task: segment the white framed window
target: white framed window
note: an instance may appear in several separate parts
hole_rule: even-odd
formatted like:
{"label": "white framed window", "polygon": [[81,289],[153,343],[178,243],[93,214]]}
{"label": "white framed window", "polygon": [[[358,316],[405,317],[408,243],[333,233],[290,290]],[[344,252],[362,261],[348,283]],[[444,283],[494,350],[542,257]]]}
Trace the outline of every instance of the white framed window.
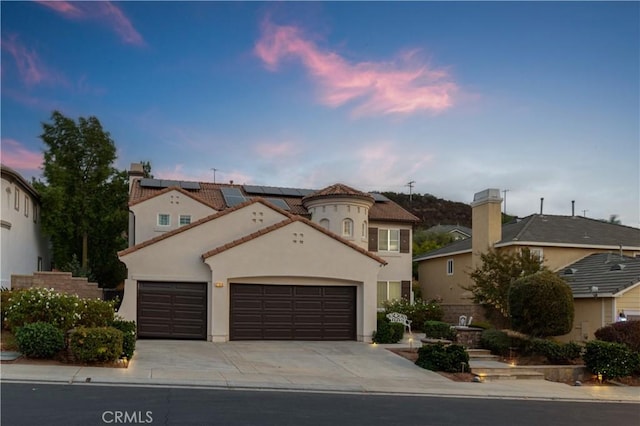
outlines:
{"label": "white framed window", "polygon": [[362,223],[361,230],[361,236],[363,240],[365,240],[369,237],[367,236],[368,230],[368,226],[367,221],[365,221]]}
{"label": "white framed window", "polygon": [[401,281],[377,281],[377,309],[384,309],[384,302],[394,300],[400,300],[402,297],[402,292]]}
{"label": "white framed window", "polygon": [[536,258],[541,262],[544,260],[543,255],[543,249],[541,248],[529,248],[531,255]]}
{"label": "white framed window", "polygon": [[447,262],[447,275],[453,275],[454,273],[454,260],[452,259],[448,259]]}
{"label": "white framed window", "polygon": [[330,225],[330,221],[326,218],[321,220],[320,221],[319,223],[321,227],[327,230],[329,230]]}
{"label": "white framed window", "polygon": [[20,207],[20,190],[17,188],[16,187],[14,201],[14,206],[15,210],[19,211]]}
{"label": "white framed window", "polygon": [[399,242],[400,242],[400,229],[384,229],[380,228],[382,229],[378,229],[378,251],[400,252]]}
{"label": "white framed window", "polygon": [[187,225],[191,223],[191,215],[180,215],[179,220],[179,222],[180,226]]}
{"label": "white framed window", "polygon": [[158,215],[158,226],[170,226],[171,222],[170,214],[165,214],[161,213],[159,214]]}
{"label": "white framed window", "polygon": [[353,237],[353,220],[348,218],[343,220],[342,225],[342,235],[345,237]]}
{"label": "white framed window", "polygon": [[25,217],[28,217],[29,215],[29,197],[26,193],[25,195],[24,200],[24,213]]}

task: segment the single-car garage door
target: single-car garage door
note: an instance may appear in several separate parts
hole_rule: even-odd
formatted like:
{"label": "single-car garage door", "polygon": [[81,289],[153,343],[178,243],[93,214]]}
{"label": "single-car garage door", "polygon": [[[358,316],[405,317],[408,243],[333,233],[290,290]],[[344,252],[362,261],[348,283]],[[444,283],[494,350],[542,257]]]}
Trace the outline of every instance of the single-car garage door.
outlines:
{"label": "single-car garage door", "polygon": [[199,339],[206,340],[207,324],[207,283],[144,282],[138,282],[137,314],[138,336],[145,338],[192,339]]}
{"label": "single-car garage door", "polygon": [[282,285],[230,284],[230,340],[356,340],[356,286],[316,286]]}

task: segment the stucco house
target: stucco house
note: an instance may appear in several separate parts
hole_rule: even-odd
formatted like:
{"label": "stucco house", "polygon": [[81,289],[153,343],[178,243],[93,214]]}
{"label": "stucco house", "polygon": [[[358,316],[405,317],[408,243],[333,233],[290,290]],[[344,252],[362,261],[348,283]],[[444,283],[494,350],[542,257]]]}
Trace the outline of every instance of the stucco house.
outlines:
{"label": "stucco house", "polygon": [[[574,215],[565,216],[557,215],[535,214],[502,225],[501,220],[501,198],[499,189],[488,189],[475,194],[472,204],[472,237],[452,243],[444,247],[414,258],[418,264],[419,282],[424,298],[442,298],[447,320],[454,320],[459,315],[472,315],[476,318],[483,318],[483,309],[472,302],[470,292],[463,289],[473,284],[468,274],[481,264],[480,254],[491,248],[499,250],[517,251],[525,247],[540,256],[547,267],[554,271],[560,271],[577,261],[595,253],[620,253],[631,257],[640,256],[640,229],[605,222]],[[578,335],[592,337],[595,330],[604,324],[600,321],[596,324],[580,322],[575,325],[585,330]]]}
{"label": "stucco house", "polygon": [[49,241],[41,231],[40,215],[41,211],[40,198],[34,187],[15,170],[3,164],[0,166],[1,174],[1,191],[2,195],[0,223],[1,233],[1,268],[0,287],[11,288],[11,275],[20,275],[31,274],[35,271],[50,270],[51,258]]}
{"label": "stucco house", "polygon": [[391,298],[410,297],[412,227],[417,218],[380,194],[362,192],[342,184],[336,184],[320,190],[199,182],[184,182],[142,178],[141,168],[135,163],[130,174],[130,247],[118,254],[129,270],[120,315],[137,321],[139,337],[197,339],[220,342],[230,340],[350,340],[369,341],[376,326],[376,312],[381,301]]}

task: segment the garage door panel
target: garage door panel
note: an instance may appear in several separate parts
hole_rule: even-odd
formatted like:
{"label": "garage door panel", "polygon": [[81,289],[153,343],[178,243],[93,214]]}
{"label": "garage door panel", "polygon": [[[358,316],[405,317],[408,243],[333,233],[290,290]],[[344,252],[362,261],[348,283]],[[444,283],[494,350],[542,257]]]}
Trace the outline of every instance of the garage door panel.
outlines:
{"label": "garage door panel", "polygon": [[[356,306],[356,287],[312,286],[240,284],[230,284],[230,340],[355,340]],[[246,322],[250,319],[251,323]]]}
{"label": "garage door panel", "polygon": [[138,287],[138,337],[185,339],[195,339],[202,340],[206,339],[207,309],[207,288],[206,283],[147,282],[139,282]]}

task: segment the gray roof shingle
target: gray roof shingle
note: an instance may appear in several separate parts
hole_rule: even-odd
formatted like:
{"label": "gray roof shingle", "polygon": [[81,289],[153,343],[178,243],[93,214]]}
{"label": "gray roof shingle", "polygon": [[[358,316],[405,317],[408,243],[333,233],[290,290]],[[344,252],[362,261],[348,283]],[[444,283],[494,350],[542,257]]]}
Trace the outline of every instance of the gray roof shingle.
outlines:
{"label": "gray roof shingle", "polygon": [[597,295],[614,295],[640,282],[640,258],[636,258],[609,253],[599,253],[587,256],[558,272],[559,276],[565,279],[570,286],[575,297],[593,297],[592,287],[598,287]]}

